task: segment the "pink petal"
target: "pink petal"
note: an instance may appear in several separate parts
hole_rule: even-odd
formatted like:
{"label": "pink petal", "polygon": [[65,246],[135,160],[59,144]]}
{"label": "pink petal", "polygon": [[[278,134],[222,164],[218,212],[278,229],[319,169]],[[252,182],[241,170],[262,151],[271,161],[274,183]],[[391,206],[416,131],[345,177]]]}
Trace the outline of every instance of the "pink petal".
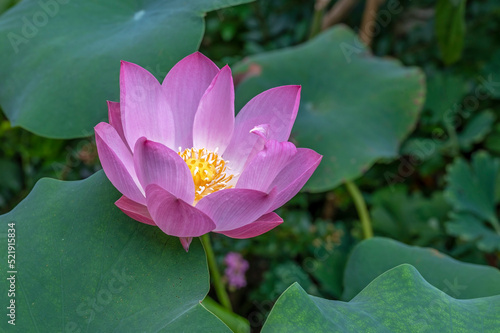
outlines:
{"label": "pink petal", "polygon": [[[257,139],[249,151],[249,153],[246,157],[246,162],[240,166],[236,165],[233,168],[233,164],[237,163],[231,163],[230,168],[234,174],[241,174],[248,164],[259,152],[263,150],[268,140],[268,137],[270,125],[268,124],[264,124],[254,127],[249,133],[256,135]],[[225,161],[228,162],[229,160]]]}
{"label": "pink petal", "polygon": [[124,135],[122,122],[121,120],[120,103],[117,102],[107,101],[108,108],[108,112],[109,124],[113,127],[114,127],[117,132],[124,143],[128,143],[127,142]]}
{"label": "pink petal", "polygon": [[151,140],[161,143],[168,146],[173,146],[175,137],[173,117],[172,112],[169,106],[161,85],[153,75],[143,68],[135,64],[122,61],[120,75],[120,97],[121,117],[125,136],[129,146],[133,150],[137,140],[141,137],[146,137]]}
{"label": "pink petal", "polygon": [[105,173],[110,181],[122,194],[135,201],[142,204],[146,202],[143,192],[134,170],[134,166],[132,154],[113,127],[107,123],[101,122],[95,128],[96,140],[96,144],[101,164]]}
{"label": "pink petal", "polygon": [[156,225],[152,219],[146,206],[140,204],[132,200],[131,200],[124,196],[123,195],[120,199],[115,202],[115,205],[127,215],[133,219],[143,223],[152,225]]}
{"label": "pink petal", "polygon": [[179,239],[182,245],[186,252],[190,251],[189,250],[189,248],[193,238],[191,237],[180,237]]}
{"label": "pink petal", "polygon": [[193,179],[190,171],[184,160],[174,151],[160,143],[154,142],[142,137],[137,141],[134,151],[134,163],[137,176],[143,188],[146,188],[149,184],[154,184],[158,185],[180,199],[188,203],[193,203],[195,196],[195,189]]}
{"label": "pink petal", "polygon": [[174,121],[176,128],[175,148],[180,147],[184,149],[193,147],[193,125],[195,116],[200,100],[212,81],[219,71],[219,68],[209,59],[199,52],[196,52],[186,57],[177,63],[170,71],[163,82],[162,87],[173,113]]}
{"label": "pink petal", "polygon": [[268,213],[262,216],[257,220],[249,224],[239,228],[222,232],[220,233],[232,238],[240,239],[244,239],[258,236],[274,228],[283,222],[283,219],[275,213],[271,212],[273,213]]}
{"label": "pink petal", "polygon": [[197,237],[209,232],[215,228],[215,224],[206,214],[155,184],[151,184],[146,187],[146,193],[147,207],[157,226],[164,232],[169,235],[180,237]]}
{"label": "pink petal", "polygon": [[235,121],[235,126],[232,139],[224,154],[224,158],[231,162],[231,167],[236,173],[240,173],[259,138],[260,137],[249,132],[255,127],[264,124],[269,124],[268,139],[282,142],[288,140],[293,125],[296,117],[300,101],[300,86],[282,86],[267,90],[250,100],[237,115]]}
{"label": "pink petal", "polygon": [[262,138],[263,140],[267,141],[269,136],[270,125],[268,124],[262,124],[254,127],[250,132],[251,133],[255,134]]}
{"label": "pink petal", "polygon": [[216,225],[215,232],[231,230],[244,226],[254,221],[260,216],[267,212],[275,197],[276,192],[272,191],[268,194],[260,191],[245,189],[225,189],[208,195],[203,198],[197,203],[196,208],[202,211],[214,221]]}
{"label": "pink petal", "polygon": [[297,194],[311,176],[321,161],[323,156],[310,149],[298,148],[296,153],[274,180],[270,186],[272,188],[276,188],[278,193],[271,207],[268,212],[275,210],[287,202]]}
{"label": "pink petal", "polygon": [[296,153],[297,149],[291,142],[278,142],[274,140],[270,140],[266,144],[263,150],[258,153],[249,163],[240,176],[235,188],[242,188],[253,189],[264,192],[268,192],[271,184],[276,177],[285,166]]}
{"label": "pink petal", "polygon": [[230,68],[226,64],[217,75],[212,82],[201,99],[194,119],[193,132],[193,146],[204,148],[214,152],[218,147],[219,154],[223,153],[230,141],[234,127],[234,86]]}

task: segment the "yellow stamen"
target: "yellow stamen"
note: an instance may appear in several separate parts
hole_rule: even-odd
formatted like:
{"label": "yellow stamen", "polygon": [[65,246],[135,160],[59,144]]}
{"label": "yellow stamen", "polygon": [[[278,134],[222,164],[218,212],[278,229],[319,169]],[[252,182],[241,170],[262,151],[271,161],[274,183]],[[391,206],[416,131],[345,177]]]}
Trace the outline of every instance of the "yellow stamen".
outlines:
{"label": "yellow stamen", "polygon": [[228,184],[234,176],[226,174],[227,170],[227,161],[224,161],[217,153],[217,148],[215,152],[208,151],[204,148],[200,149],[190,148],[178,153],[181,156],[188,166],[191,172],[195,186],[195,203],[205,196],[219,190],[233,187]]}

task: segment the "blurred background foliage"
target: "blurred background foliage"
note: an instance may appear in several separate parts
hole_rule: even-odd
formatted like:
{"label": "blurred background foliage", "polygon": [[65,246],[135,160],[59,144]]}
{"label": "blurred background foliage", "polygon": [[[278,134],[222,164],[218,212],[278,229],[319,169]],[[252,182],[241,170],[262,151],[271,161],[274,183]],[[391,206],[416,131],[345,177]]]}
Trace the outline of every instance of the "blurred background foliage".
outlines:
{"label": "blurred background foliage", "polygon": [[[405,66],[418,66],[426,75],[426,98],[419,119],[410,135],[401,144],[398,158],[380,160],[355,181],[367,203],[375,235],[394,239],[402,243],[434,248],[460,261],[499,267],[500,229],[497,217],[500,198],[499,162],[500,148],[500,4],[495,0],[457,1],[459,15],[451,17],[441,1],[423,0],[407,0],[394,7],[394,1],[385,1],[379,8],[377,19],[379,30],[373,37],[371,48],[376,57],[399,59]],[[286,222],[273,231],[249,240],[236,240],[215,234],[212,240],[221,268],[226,252],[239,251],[250,263],[246,287],[231,292],[232,302],[236,312],[249,318],[251,326],[260,327],[276,298],[295,280],[310,294],[340,300],[344,292],[345,267],[353,247],[363,239],[363,233],[356,208],[344,185],[323,193],[301,193],[277,212]],[[206,17],[206,31],[199,50],[220,65],[233,65],[255,55],[302,44],[314,33],[314,18],[326,14],[337,1],[326,2],[326,7],[318,9],[313,1],[285,0],[260,1],[211,12]],[[100,169],[93,138],[62,140],[41,138],[20,128],[13,128],[2,114],[0,121],[0,214],[9,211],[27,195],[39,178],[48,177],[66,180],[84,179]],[[339,21],[358,33],[364,10],[364,1],[360,1]],[[458,46],[448,40],[450,31],[464,44]],[[0,4],[0,10],[5,10],[16,1],[7,1]]]}

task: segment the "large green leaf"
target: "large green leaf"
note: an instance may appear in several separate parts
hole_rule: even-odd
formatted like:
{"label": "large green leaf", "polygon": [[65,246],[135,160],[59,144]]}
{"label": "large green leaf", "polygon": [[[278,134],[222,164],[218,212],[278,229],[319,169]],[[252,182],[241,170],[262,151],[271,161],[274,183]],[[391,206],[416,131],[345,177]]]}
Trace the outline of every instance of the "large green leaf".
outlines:
{"label": "large green leaf", "polygon": [[500,295],[500,271],[493,267],[464,263],[447,256],[434,249],[409,246],[387,238],[374,238],[364,241],[357,245],[352,252],[344,272],[344,280],[345,286],[343,299],[350,300],[369,284],[375,278],[388,270],[401,264],[412,264],[430,284],[451,296],[458,299],[466,299]]}
{"label": "large green leaf", "polygon": [[[85,180],[74,182],[66,182],[44,179],[38,182],[31,194],[10,213],[0,217],[2,261],[7,264],[7,235],[9,223],[15,223],[15,268],[15,281],[16,327],[18,332],[163,332],[206,330],[211,331],[228,331],[227,327],[199,304],[209,290],[209,279],[205,256],[199,241],[195,239],[188,254],[184,251],[177,238],[167,236],[156,227],[139,223],[125,216],[113,203],[120,195],[106,178],[102,171]],[[2,304],[9,304],[7,292],[9,286],[4,274],[0,283]],[[1,329],[11,328],[4,317],[0,325]]]}
{"label": "large green leaf", "polygon": [[235,67],[235,71],[243,71],[247,68],[251,68],[251,76],[242,82],[237,90],[237,105],[241,106],[257,93],[278,85],[295,84],[302,85],[301,105],[291,137],[302,147],[312,148],[324,156],[323,160],[307,186],[310,190],[319,191],[331,189],[345,180],[351,180],[361,175],[376,161],[381,158],[392,158],[398,156],[398,147],[401,141],[414,127],[424,99],[424,76],[417,68],[404,68],[395,60],[380,59],[372,56],[352,31],[345,27],[336,27],[323,33],[304,45],[259,55],[251,57]]}
{"label": "large green leaf", "polygon": [[197,50],[203,34],[205,12],[251,0],[198,0],[194,1],[130,0],[25,0],[0,17],[0,76],[2,80],[0,87],[0,104],[13,125],[18,125],[39,135],[58,138],[71,138],[88,136],[97,123],[107,119],[106,100],[118,101],[119,93],[118,79],[120,60],[131,61],[149,69],[157,78],[163,78],[171,67],[183,57]]}
{"label": "large green leaf", "polygon": [[415,268],[410,265],[404,264],[384,273],[373,281],[350,302],[332,301],[308,295],[298,284],[292,285],[278,300],[271,312],[261,332],[402,332],[497,332],[500,325],[500,296],[496,296],[467,300],[458,300],[442,292],[426,282]]}
{"label": "large green leaf", "polygon": [[[451,216],[453,220],[447,224],[447,231],[451,234],[468,241],[472,240],[477,241],[477,245],[481,250],[488,251],[500,250],[500,224],[496,212],[495,193],[496,189],[495,185],[499,171],[500,165],[500,159],[492,158],[487,152],[479,151],[472,156],[472,161],[470,165],[462,158],[457,158],[448,170],[447,177],[447,187],[445,193],[448,200],[453,207],[455,213]],[[481,222],[488,222],[493,229],[487,227]]]}

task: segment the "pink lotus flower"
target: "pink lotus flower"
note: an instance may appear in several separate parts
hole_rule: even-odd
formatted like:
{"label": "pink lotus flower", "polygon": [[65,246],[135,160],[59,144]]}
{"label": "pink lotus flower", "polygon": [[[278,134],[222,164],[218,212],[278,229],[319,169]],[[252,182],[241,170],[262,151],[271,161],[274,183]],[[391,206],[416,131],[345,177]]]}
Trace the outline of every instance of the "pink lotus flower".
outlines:
{"label": "pink lotus flower", "polygon": [[249,238],[265,233],[284,221],[273,211],[296,195],[320,163],[322,156],[309,149],[297,148],[288,140],[299,106],[301,86],[282,86],[265,91],[254,98],[234,117],[234,89],[230,67],[226,66],[221,69],[199,52],[188,56],[175,65],[161,84],[146,70],[135,64],[122,61],[120,76],[120,103],[108,102],[110,124],[102,122],[95,127],[96,142],[102,166],[109,180],[124,195],[115,203],[125,214],[138,221],[157,226],[166,234],[179,237],[187,252],[192,238],[212,231],[234,238]]}

